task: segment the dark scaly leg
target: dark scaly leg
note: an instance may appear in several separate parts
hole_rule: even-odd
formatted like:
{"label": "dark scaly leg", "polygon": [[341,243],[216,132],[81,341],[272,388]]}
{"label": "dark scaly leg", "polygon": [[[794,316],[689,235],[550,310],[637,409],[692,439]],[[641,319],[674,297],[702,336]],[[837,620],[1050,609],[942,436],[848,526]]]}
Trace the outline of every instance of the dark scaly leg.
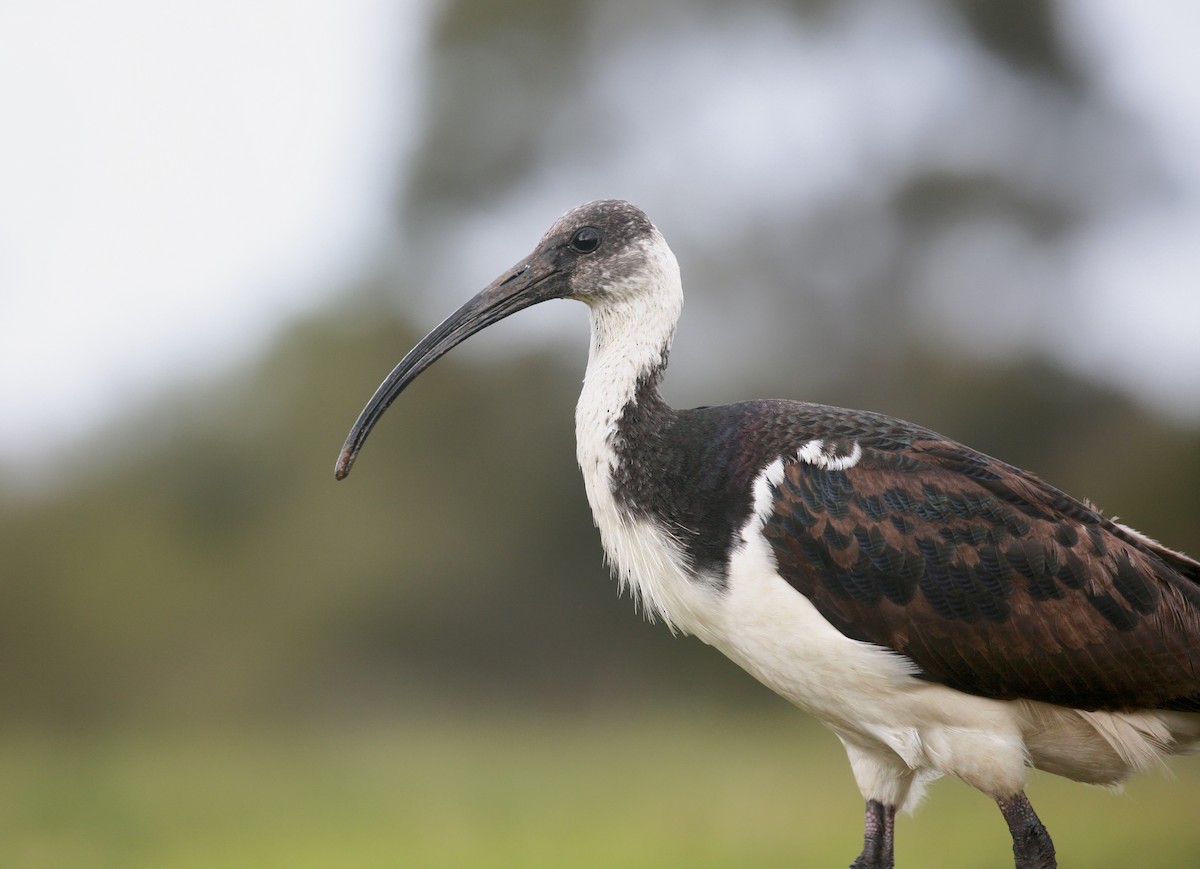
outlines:
{"label": "dark scaly leg", "polygon": [[876,800],[868,800],[865,807],[864,844],[862,852],[849,869],[894,869],[894,831],[895,807],[887,806]]}
{"label": "dark scaly leg", "polygon": [[1025,794],[1019,792],[1011,797],[997,797],[996,801],[1009,827],[1013,840],[1013,848],[1016,869],[1056,869],[1057,865],[1054,846],[1046,829],[1039,819]]}

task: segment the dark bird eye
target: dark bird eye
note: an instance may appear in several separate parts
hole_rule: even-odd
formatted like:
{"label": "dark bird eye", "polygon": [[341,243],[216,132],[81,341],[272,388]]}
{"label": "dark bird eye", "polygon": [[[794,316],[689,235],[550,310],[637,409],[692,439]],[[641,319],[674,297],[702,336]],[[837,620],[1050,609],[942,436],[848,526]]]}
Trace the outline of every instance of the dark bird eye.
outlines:
{"label": "dark bird eye", "polygon": [[592,227],[584,227],[575,231],[570,242],[570,247],[578,253],[590,253],[594,251],[599,247],[602,237],[600,231]]}

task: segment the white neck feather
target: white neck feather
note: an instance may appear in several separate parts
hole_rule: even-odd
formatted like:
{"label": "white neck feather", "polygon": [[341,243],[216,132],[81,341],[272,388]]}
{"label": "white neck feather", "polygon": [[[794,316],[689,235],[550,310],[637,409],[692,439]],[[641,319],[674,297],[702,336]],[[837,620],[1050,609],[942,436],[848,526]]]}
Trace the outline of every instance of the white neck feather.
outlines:
{"label": "white neck feather", "polygon": [[584,478],[587,495],[609,564],[613,567],[622,591],[630,587],[649,618],[660,617],[673,629],[695,632],[699,623],[697,592],[682,569],[683,558],[673,540],[644,519],[631,515],[613,496],[612,479],[617,458],[615,444],[622,411],[634,399],[639,380],[663,367],[683,302],[678,265],[664,242],[650,247],[647,252],[653,267],[642,273],[640,282],[607,287],[602,296],[591,302],[591,341],[589,361],[576,413],[577,456]]}
{"label": "white neck feather", "polygon": [[608,286],[596,299],[585,298],[591,309],[591,339],[588,364],[576,412],[577,456],[592,498],[592,486],[602,475],[606,486],[613,460],[612,439],[624,407],[633,399],[639,379],[649,372],[662,368],[682,309],[683,297],[678,265],[671,251],[660,237],[647,248],[647,268],[635,279]]}

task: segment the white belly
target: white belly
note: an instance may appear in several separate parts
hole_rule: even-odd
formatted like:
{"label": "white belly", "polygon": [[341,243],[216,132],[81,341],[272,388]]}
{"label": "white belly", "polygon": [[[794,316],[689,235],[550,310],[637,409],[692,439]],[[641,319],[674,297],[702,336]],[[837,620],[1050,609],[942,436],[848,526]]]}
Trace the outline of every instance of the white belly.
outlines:
{"label": "white belly", "polygon": [[802,595],[780,577],[756,515],[743,528],[724,586],[688,576],[679,547],[649,521],[626,518],[601,524],[604,545],[623,587],[629,587],[649,618],[662,618],[674,631],[694,635],[719,650],[769,688],[829,726],[844,743],[863,796],[910,808],[919,799],[924,783],[943,774],[956,777],[994,796],[1022,790],[1028,765],[1094,784],[1117,784],[1133,772],[1159,765],[1161,756],[1194,747],[1200,739],[1200,716],[1161,712],[1091,713],[1030,701],[1001,701],[970,695],[917,677],[915,664],[895,651],[845,637]]}
{"label": "white belly", "polygon": [[846,746],[864,796],[900,805],[919,796],[920,783],[947,773],[994,794],[1018,791],[1024,778],[1025,750],[1015,704],[971,696],[916,677],[917,668],[910,660],[892,650],[846,637],[823,617],[809,601],[778,575],[768,544],[755,527],[745,529],[742,546],[733,554],[719,630],[705,639],[769,687],[829,726]]}

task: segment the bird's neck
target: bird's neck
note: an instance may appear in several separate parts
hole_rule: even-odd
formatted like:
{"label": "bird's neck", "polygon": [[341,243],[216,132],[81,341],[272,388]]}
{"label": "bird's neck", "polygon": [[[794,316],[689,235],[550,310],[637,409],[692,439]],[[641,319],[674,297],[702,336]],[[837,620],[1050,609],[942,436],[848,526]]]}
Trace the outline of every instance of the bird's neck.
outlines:
{"label": "bird's neck", "polygon": [[663,619],[673,630],[702,634],[707,623],[700,600],[705,591],[691,581],[684,556],[674,540],[626,490],[631,482],[636,490],[661,441],[673,425],[675,413],[662,399],[658,391],[680,307],[671,297],[639,301],[637,296],[631,302],[593,307],[590,358],[576,413],[577,455],[584,479],[586,492],[608,561],[622,590],[630,590],[646,615]]}
{"label": "bird's neck", "polygon": [[612,287],[603,297],[591,302],[591,338],[589,360],[576,412],[577,457],[584,479],[587,496],[610,559],[615,556],[610,546],[614,526],[625,521],[624,513],[614,499],[613,484],[621,438],[621,422],[628,408],[649,403],[670,413],[658,393],[658,384],[664,371],[675,328],[682,309],[682,292],[677,264],[664,244],[664,253],[651,275],[642,277],[654,283]]}
{"label": "bird's neck", "polygon": [[576,414],[577,456],[592,498],[592,487],[610,479],[615,459],[614,441],[618,436],[619,424],[628,407],[639,402],[652,401],[666,407],[658,393],[658,384],[662,377],[682,303],[682,293],[669,294],[636,294],[626,298],[593,305],[591,315],[591,340],[588,364]]}
{"label": "bird's neck", "polygon": [[638,400],[639,392],[658,398],[657,386],[665,369],[672,340],[683,306],[682,284],[677,261],[664,240],[656,232],[643,248],[643,267],[634,275],[610,284],[595,297],[580,296],[591,308],[591,339],[588,365],[576,415],[576,424],[580,463],[601,459],[616,432],[617,425],[627,405]]}

